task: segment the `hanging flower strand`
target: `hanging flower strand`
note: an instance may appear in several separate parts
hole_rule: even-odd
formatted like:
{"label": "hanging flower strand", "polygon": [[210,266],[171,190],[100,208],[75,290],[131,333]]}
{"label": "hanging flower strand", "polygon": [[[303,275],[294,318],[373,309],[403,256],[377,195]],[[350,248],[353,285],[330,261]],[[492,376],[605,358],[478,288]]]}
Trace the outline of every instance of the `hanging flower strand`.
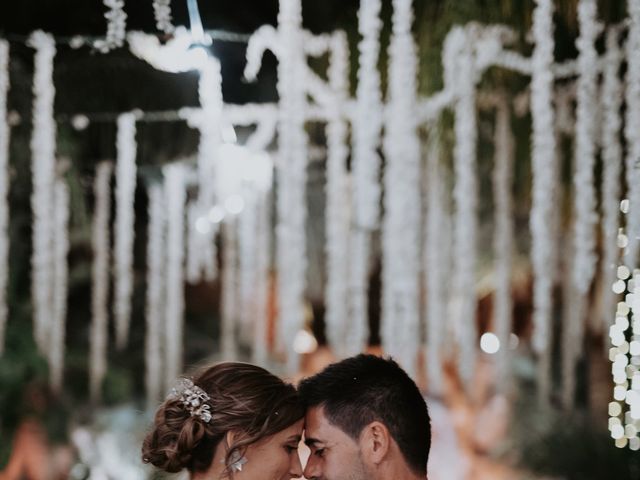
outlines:
{"label": "hanging flower strand", "polygon": [[127,343],[131,309],[131,298],[133,290],[133,263],[134,219],[135,215],[134,202],[136,183],[136,136],[135,114],[130,112],[119,115],[118,119],[116,177],[116,207],[114,257],[115,269],[115,306],[116,344],[118,348],[124,348]]}
{"label": "hanging flower strand", "polygon": [[539,398],[543,401],[547,401],[550,393],[550,359],[548,354],[551,334],[550,324],[552,303],[553,269],[549,268],[552,258],[552,239],[551,230],[552,209],[556,201],[553,189],[554,162],[556,146],[556,139],[553,129],[554,123],[554,111],[552,105],[553,77],[551,70],[554,49],[552,16],[554,3],[550,0],[538,0],[533,15],[533,33],[535,45],[532,57],[531,106],[533,128],[532,137],[532,163],[533,181],[532,192],[533,202],[530,217],[530,226],[532,238],[531,254],[534,279],[533,306],[533,350],[540,356],[539,367]]}
{"label": "hanging flower strand", "polygon": [[167,34],[174,33],[175,27],[172,22],[171,0],[154,0],[153,4],[154,14],[156,22],[156,27],[161,31]]}
{"label": "hanging flower strand", "polygon": [[32,267],[32,291],[34,307],[35,340],[41,352],[46,352],[47,325],[52,306],[53,257],[52,252],[53,184],[55,165],[56,135],[56,126],[53,114],[55,90],[53,82],[53,60],[56,53],[54,38],[49,34],[37,30],[29,37],[29,45],[36,49],[33,88],[33,131],[30,145],[32,157],[32,170],[33,186],[31,200],[33,219],[32,236],[33,240]]}
{"label": "hanging flower strand", "polygon": [[116,48],[123,47],[126,35],[126,23],[127,15],[124,11],[125,0],[104,0],[103,3],[110,10],[104,15],[108,22],[107,27],[106,38],[94,41],[94,47],[104,54]]}
{"label": "hanging flower strand", "polygon": [[7,95],[9,87],[9,45],[7,41],[0,39],[0,356],[3,352],[6,322],[8,313],[6,295],[6,291],[8,279],[8,264],[9,242],[8,230],[9,216],[8,191],[9,187],[8,176],[8,164],[10,129],[7,119]]}

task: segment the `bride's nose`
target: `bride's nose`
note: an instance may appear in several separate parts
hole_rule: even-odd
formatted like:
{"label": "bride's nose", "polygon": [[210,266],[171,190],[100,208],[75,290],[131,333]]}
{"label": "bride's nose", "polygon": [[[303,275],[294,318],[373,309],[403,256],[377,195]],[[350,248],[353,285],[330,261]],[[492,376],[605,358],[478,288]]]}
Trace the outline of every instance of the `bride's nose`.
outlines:
{"label": "bride's nose", "polygon": [[290,463],[290,469],[289,474],[290,474],[292,478],[298,478],[302,477],[303,472],[300,460],[299,455],[295,455],[291,456],[293,457]]}

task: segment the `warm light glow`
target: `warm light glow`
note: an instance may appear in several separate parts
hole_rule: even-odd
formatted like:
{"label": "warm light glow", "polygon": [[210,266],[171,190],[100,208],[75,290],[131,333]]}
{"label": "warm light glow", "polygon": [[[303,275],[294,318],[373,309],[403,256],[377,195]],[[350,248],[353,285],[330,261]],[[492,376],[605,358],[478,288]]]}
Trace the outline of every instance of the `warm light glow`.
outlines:
{"label": "warm light glow", "polygon": [[301,354],[306,354],[314,352],[318,347],[317,341],[313,335],[309,332],[305,330],[300,330],[296,335],[293,342],[293,348],[296,353]]}
{"label": "warm light glow", "polygon": [[480,341],[480,346],[482,350],[486,353],[490,354],[494,354],[498,352],[500,348],[500,342],[497,336],[493,333],[487,332],[482,335]]}

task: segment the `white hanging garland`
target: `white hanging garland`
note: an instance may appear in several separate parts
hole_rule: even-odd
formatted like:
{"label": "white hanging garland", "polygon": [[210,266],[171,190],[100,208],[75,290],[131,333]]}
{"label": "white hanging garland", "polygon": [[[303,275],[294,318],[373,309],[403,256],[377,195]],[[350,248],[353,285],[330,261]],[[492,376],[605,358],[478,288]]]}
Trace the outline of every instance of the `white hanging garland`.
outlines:
{"label": "white hanging garland", "polygon": [[575,389],[575,365],[582,351],[585,317],[588,312],[587,307],[589,289],[595,273],[596,256],[595,251],[596,196],[594,184],[594,168],[596,151],[595,138],[596,107],[598,71],[597,67],[598,55],[594,45],[600,30],[596,21],[597,11],[595,0],[580,0],[578,7],[578,15],[580,34],[577,43],[579,54],[578,60],[579,74],[577,82],[577,101],[574,172],[574,200],[575,216],[573,236],[574,258],[572,266],[572,281],[571,288],[575,289],[574,303],[569,317],[565,319],[563,335],[563,401],[566,407],[572,406]]}
{"label": "white hanging garland", "polygon": [[[638,55],[640,48],[640,0],[628,0],[627,9],[630,20],[626,48],[627,63],[626,84],[626,114],[624,132],[627,145],[626,160],[626,172],[627,196],[629,200],[631,212],[640,212],[640,59]],[[627,267],[633,270],[638,264],[638,252],[640,248],[640,215],[633,215],[628,217],[628,246],[625,252],[625,260]]]}
{"label": "white hanging garland", "polygon": [[511,282],[512,278],[513,236],[512,188],[513,168],[515,144],[511,127],[511,117],[509,108],[506,98],[500,97],[496,110],[494,170],[493,177],[493,187],[495,206],[494,254],[496,259],[496,273],[494,323],[496,333],[500,343],[500,347],[498,355],[498,382],[503,392],[508,389],[510,382],[510,361],[509,346],[511,330],[512,314]]}
{"label": "white hanging garland", "polygon": [[165,255],[165,242],[166,206],[162,186],[158,184],[150,187],[148,191],[149,204],[148,211],[147,267],[146,311],[145,360],[145,381],[148,407],[152,409],[160,399],[164,386],[164,379],[162,375],[163,364],[162,351],[162,342],[164,327],[163,319],[165,308],[165,270],[166,266]]}
{"label": "white hanging garland", "polygon": [[136,154],[137,146],[135,137],[136,133],[135,114],[130,112],[119,115],[117,123],[118,129],[117,138],[116,187],[115,197],[116,202],[114,257],[115,304],[116,346],[121,349],[127,345],[131,310],[131,299],[133,291],[133,255],[134,233],[134,219],[135,213],[134,206],[136,182]]}
{"label": "white hanging garland", "polygon": [[222,229],[223,235],[222,295],[221,348],[222,358],[229,359],[235,358],[237,354],[237,348],[236,331],[238,316],[238,250],[237,240],[238,220],[233,217],[225,222]]}
{"label": "white hanging garland", "polygon": [[377,150],[379,145],[383,121],[378,60],[380,49],[379,37],[382,26],[380,18],[381,0],[362,0],[358,16],[358,28],[362,38],[358,45],[359,55],[359,66],[357,74],[356,106],[353,129],[352,198],[353,212],[352,225],[349,241],[349,266],[347,306],[347,317],[351,328],[344,340],[347,350],[345,354],[350,355],[358,353],[366,347],[369,332],[368,323],[368,291],[370,268],[372,233],[379,227],[381,194],[380,179],[381,160]]}
{"label": "white hanging garland", "polygon": [[533,179],[532,194],[533,200],[530,218],[530,226],[532,239],[531,252],[534,279],[533,304],[533,349],[539,357],[539,397],[544,401],[548,398],[550,391],[550,364],[549,349],[551,333],[552,293],[554,269],[548,267],[552,261],[552,242],[554,238],[551,233],[552,213],[556,201],[553,178],[555,171],[553,164],[556,153],[556,141],[554,133],[554,113],[552,105],[553,85],[553,76],[552,72],[554,44],[553,38],[553,2],[549,0],[538,0],[533,15],[533,35],[535,44],[532,57],[531,102],[531,110],[533,127],[532,152],[532,171]]}
{"label": "white hanging garland", "polygon": [[603,217],[601,227],[603,241],[604,242],[601,267],[601,279],[602,299],[600,320],[606,334],[612,323],[611,313],[614,309],[616,300],[615,295],[611,288],[615,278],[618,259],[618,250],[616,239],[619,226],[619,206],[621,193],[620,176],[622,169],[622,151],[620,135],[622,121],[620,113],[623,99],[623,86],[619,77],[619,73],[622,60],[622,54],[618,40],[619,32],[616,28],[612,28],[607,31],[604,77],[601,99],[603,111],[602,134],[603,177],[602,194],[602,205]]}
{"label": "white hanging garland", "polygon": [[100,399],[102,384],[107,371],[108,325],[109,266],[110,248],[109,225],[111,205],[111,197],[110,184],[114,166],[108,162],[102,162],[97,166],[94,187],[95,200],[92,233],[93,260],[92,265],[92,320],[90,330],[90,393],[92,401],[96,402]]}
{"label": "white hanging garland", "polygon": [[264,365],[267,359],[268,347],[267,331],[268,321],[268,299],[270,283],[270,253],[271,249],[270,240],[271,235],[270,214],[271,195],[266,191],[257,203],[257,219],[256,246],[257,250],[256,263],[256,281],[254,298],[255,312],[255,324],[252,351],[252,361],[259,365]]}
{"label": "white hanging garland", "polygon": [[165,181],[164,191],[167,220],[166,249],[166,269],[165,273],[166,283],[166,290],[164,295],[165,319],[165,360],[165,389],[178,377],[183,367],[184,294],[184,210],[186,197],[185,180],[185,166],[178,163],[165,166],[163,170]]}
{"label": "white hanging garland", "polygon": [[448,269],[448,258],[444,251],[448,242],[443,230],[447,230],[445,222],[444,187],[446,183],[443,168],[440,164],[440,133],[435,125],[429,133],[429,139],[426,164],[427,197],[427,206],[425,226],[424,269],[424,280],[426,287],[426,311],[425,334],[427,345],[425,363],[429,388],[429,392],[434,395],[441,394],[443,389],[443,367],[442,363],[444,351],[443,347],[446,334],[445,324],[446,318],[446,280]]}
{"label": "white hanging garland", "polygon": [[154,0],[153,3],[154,15],[156,22],[156,27],[161,31],[167,34],[174,33],[175,27],[172,22],[171,0]]}
{"label": "white hanging garland", "polygon": [[325,217],[326,227],[326,255],[327,273],[326,296],[326,330],[329,341],[338,356],[346,355],[347,325],[351,325],[353,320],[347,315],[348,293],[348,276],[349,254],[348,248],[350,217],[349,181],[346,162],[348,154],[347,141],[347,124],[340,116],[340,107],[348,99],[348,62],[347,41],[344,32],[333,34],[331,46],[330,64],[328,72],[329,80],[334,95],[333,100],[332,117],[326,126],[326,132],[328,148],[327,153],[326,213]]}
{"label": "white hanging garland", "polygon": [[107,20],[107,30],[105,38],[94,42],[94,47],[103,53],[108,53],[109,51],[124,45],[126,34],[126,23],[127,15],[124,10],[125,0],[103,0],[103,4],[110,9],[104,16]]}
{"label": "white hanging garland", "polygon": [[306,65],[302,44],[302,17],[300,0],[281,0],[278,18],[279,38],[277,52],[279,56],[277,89],[280,101],[278,131],[278,147],[277,238],[277,270],[279,317],[278,327],[280,342],[286,353],[288,373],[298,372],[299,358],[293,347],[294,336],[303,327],[305,318],[304,297],[307,261],[305,244],[307,140],[304,128],[305,112],[304,70]]}
{"label": "white hanging garland", "polygon": [[9,262],[9,200],[8,196],[9,192],[9,149],[10,129],[7,119],[7,96],[9,88],[9,43],[5,40],[0,40],[0,357],[4,350],[6,325],[8,314],[8,308],[6,295],[8,283]]}
{"label": "white hanging garland", "polygon": [[475,97],[475,79],[474,60],[472,46],[468,33],[460,29],[451,40],[445,62],[454,62],[448,70],[448,78],[453,80],[457,94],[457,100],[455,106],[455,128],[456,142],[454,152],[454,167],[455,181],[453,194],[454,200],[454,229],[453,282],[450,314],[459,348],[459,361],[458,365],[461,378],[467,383],[472,379],[475,371],[477,330],[476,323],[476,296],[475,289],[477,210],[476,150],[477,136]]}
{"label": "white hanging garland", "polygon": [[53,253],[53,310],[47,313],[52,316],[50,329],[48,333],[50,382],[53,391],[57,393],[62,392],[65,345],[65,329],[67,309],[68,283],[68,264],[67,259],[69,248],[69,190],[63,179],[57,179],[54,184]]}
{"label": "white hanging garland", "polygon": [[53,266],[52,246],[53,230],[53,189],[55,162],[56,136],[56,126],[54,116],[54,104],[55,88],[53,82],[53,60],[56,52],[54,39],[51,35],[37,30],[29,37],[29,45],[36,49],[33,88],[33,131],[30,144],[32,157],[32,171],[33,185],[31,199],[33,218],[32,240],[33,248],[31,263],[32,267],[32,291],[34,310],[35,340],[41,352],[47,351],[48,324],[52,310]]}
{"label": "white hanging garland", "polygon": [[385,216],[383,220],[383,297],[381,327],[382,342],[385,352],[396,357],[411,376],[415,375],[420,338],[419,331],[419,263],[415,260],[420,257],[419,237],[421,205],[420,200],[420,146],[418,136],[415,110],[417,90],[417,73],[416,48],[411,32],[413,14],[410,0],[394,0],[393,31],[389,51],[390,60],[389,77],[389,106],[386,117],[384,147],[387,160],[384,179],[385,197]]}

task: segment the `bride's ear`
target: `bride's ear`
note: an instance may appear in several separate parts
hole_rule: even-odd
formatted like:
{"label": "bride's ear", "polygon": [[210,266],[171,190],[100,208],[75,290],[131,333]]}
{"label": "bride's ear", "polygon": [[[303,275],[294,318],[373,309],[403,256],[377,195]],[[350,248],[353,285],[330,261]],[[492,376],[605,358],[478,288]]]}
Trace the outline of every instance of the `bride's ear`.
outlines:
{"label": "bride's ear", "polygon": [[229,430],[225,435],[225,444],[227,451],[231,445],[233,445],[234,440],[237,438],[236,432]]}

